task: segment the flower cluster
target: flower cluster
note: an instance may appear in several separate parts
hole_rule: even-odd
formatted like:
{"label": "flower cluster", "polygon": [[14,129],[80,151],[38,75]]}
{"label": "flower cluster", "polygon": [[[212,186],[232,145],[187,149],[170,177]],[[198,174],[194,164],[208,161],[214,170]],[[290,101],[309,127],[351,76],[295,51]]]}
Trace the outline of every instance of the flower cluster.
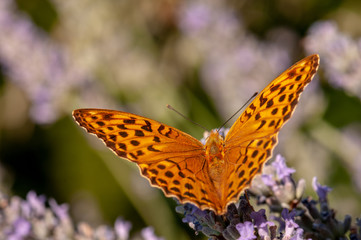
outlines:
{"label": "flower cluster", "polygon": [[314,200],[310,197],[302,197],[305,183],[302,179],[296,184],[292,177],[295,170],[287,167],[284,158],[278,155],[274,162],[264,168],[263,174],[259,176],[252,182],[252,186],[247,195],[257,198],[257,205],[267,205],[269,213],[267,218],[265,209],[255,210],[246,197],[242,196],[238,204],[238,207],[234,204],[229,205],[226,214],[222,216],[217,216],[213,212],[208,210],[202,211],[190,204],[181,205],[176,208],[177,212],[184,214],[183,222],[187,223],[197,232],[202,232],[211,239],[243,240],[260,239],[268,240],[279,239],[285,240],[318,239],[345,239],[348,237],[351,239],[361,239],[361,222],[358,218],[354,226],[351,225],[351,217],[347,215],[342,221],[336,219],[336,215],[333,209],[329,207],[327,199],[327,194],[331,189],[318,183],[316,178],[313,179],[313,187],[318,196],[318,201]]}
{"label": "flower cluster", "polygon": [[113,227],[103,225],[93,229],[88,223],[80,223],[75,227],[68,213],[68,205],[64,204],[60,205],[53,199],[48,200],[49,207],[46,207],[46,198],[43,196],[37,196],[35,192],[31,191],[24,200],[16,196],[9,198],[0,191],[0,239],[16,240],[23,239],[51,239],[58,240],[68,239],[85,240],[90,239],[119,240],[137,239],[152,240],[162,240],[154,234],[153,228],[149,227],[143,229],[140,233],[135,234],[130,238],[130,230],[133,224],[118,217]]}
{"label": "flower cluster", "polygon": [[72,104],[69,105],[69,98],[72,91],[77,90],[81,90],[80,94],[82,98],[90,103],[94,102],[111,104],[111,102],[101,90],[102,88],[95,83],[87,72],[80,66],[73,62],[67,49],[58,42],[54,41],[47,33],[34,25],[27,15],[16,9],[15,2],[7,0],[0,1],[0,27],[4,33],[0,35],[0,62],[4,69],[5,76],[16,85],[25,92],[31,104],[30,111],[30,116],[34,122],[42,124],[48,124],[56,121],[63,112],[69,112]]}
{"label": "flower cluster", "polygon": [[216,99],[215,103],[222,115],[227,116],[230,112],[234,112],[235,106],[239,106],[242,101],[244,102],[252,95],[253,91],[257,91],[263,87],[265,79],[271,79],[291,64],[290,53],[290,47],[287,43],[292,43],[294,39],[289,31],[283,31],[279,32],[283,39],[282,44],[274,39],[267,41],[262,41],[247,31],[242,21],[242,16],[237,15],[236,11],[225,2],[214,0],[209,1],[197,0],[195,1],[184,1],[180,6],[178,17],[178,25],[181,31],[180,46],[181,52],[179,53],[188,64],[192,64],[200,67],[200,79],[205,89]]}
{"label": "flower cluster", "polygon": [[305,188],[305,180],[303,179],[299,180],[296,184],[291,176],[295,171],[295,170],[286,166],[285,160],[281,155],[277,155],[275,160],[269,165],[264,166],[263,173],[255,177],[252,183],[252,187],[250,189],[251,194],[258,197],[258,204],[267,204],[273,212],[281,212],[283,208],[291,209],[298,204],[301,198]]}
{"label": "flower cluster", "polygon": [[[123,98],[133,99],[148,96],[154,101],[144,108],[155,113],[159,112],[159,105],[153,102],[161,96],[170,99],[176,95],[172,80],[174,76],[162,76],[172,73],[168,64],[163,71],[158,69],[159,61],[156,56],[149,55],[148,51],[133,46],[135,41],[132,35],[135,27],[128,24],[120,25],[125,20],[119,21],[119,11],[129,8],[116,7],[112,1],[102,1],[89,5],[88,1],[82,0],[66,3],[60,0],[51,1],[58,14],[59,21],[50,34],[37,26],[25,12],[17,10],[16,1],[8,0],[1,0],[0,5],[0,27],[2,31],[0,38],[0,72],[4,74],[6,80],[21,89],[29,103],[31,121],[40,124],[51,124],[64,115],[68,116],[73,109],[83,107],[116,108],[120,93]],[[141,100],[132,104],[141,105]],[[13,104],[18,102],[11,99]],[[133,35],[138,36],[139,32]],[[164,91],[165,87],[169,91]],[[125,3],[131,5],[134,3]]]}
{"label": "flower cluster", "polygon": [[361,98],[361,84],[360,80],[361,76],[361,70],[359,66],[361,65],[361,39],[354,39],[350,36],[344,33],[340,32],[335,22],[331,21],[321,21],[313,24],[309,31],[305,41],[306,50],[310,53],[314,52],[318,52],[322,60],[321,65],[325,72],[325,76],[332,85],[338,88],[342,88],[352,94]]}

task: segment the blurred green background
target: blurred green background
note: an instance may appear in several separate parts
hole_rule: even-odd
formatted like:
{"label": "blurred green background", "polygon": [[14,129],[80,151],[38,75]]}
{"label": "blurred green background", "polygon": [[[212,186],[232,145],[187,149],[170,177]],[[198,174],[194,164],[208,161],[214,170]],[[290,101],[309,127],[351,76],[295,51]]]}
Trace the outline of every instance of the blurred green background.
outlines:
{"label": "blurred green background", "polygon": [[94,226],[105,223],[111,225],[119,215],[133,224],[132,231],[138,231],[146,226],[153,226],[157,234],[168,239],[199,239],[175,212],[176,201],[165,198],[160,190],[151,188],[146,180],[141,178],[136,166],[118,158],[97,139],[85,133],[72,119],[71,112],[77,108],[95,107],[122,110],[149,117],[180,129],[200,139],[204,131],[164,108],[168,103],[190,118],[209,129],[217,128],[257,91],[261,91],[272,79],[304,56],[315,53],[320,54],[321,64],[316,78],[306,90],[292,119],[281,131],[279,144],[273,152],[282,154],[290,166],[296,169],[295,179],[305,178],[307,182],[307,195],[315,196],[311,187],[311,178],[316,175],[320,182],[333,188],[329,201],[341,219],[346,213],[359,218],[361,211],[361,37],[361,1],[324,0],[316,1],[306,0],[210,1],[202,0],[190,1],[170,0],[148,1],[105,0],[101,1],[81,0],[68,1],[56,0],[0,0],[0,188],[9,194],[25,197],[30,190],[54,198],[61,203],[69,203],[71,213],[76,222],[85,221]]}

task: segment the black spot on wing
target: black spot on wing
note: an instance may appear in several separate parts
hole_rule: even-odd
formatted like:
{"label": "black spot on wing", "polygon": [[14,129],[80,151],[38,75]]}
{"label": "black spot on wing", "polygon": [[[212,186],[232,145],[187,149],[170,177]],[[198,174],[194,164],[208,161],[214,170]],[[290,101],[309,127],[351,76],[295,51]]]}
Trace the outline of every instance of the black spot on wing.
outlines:
{"label": "black spot on wing", "polygon": [[246,181],[246,179],[242,179],[240,183],[238,184],[238,188],[242,186],[243,186]]}
{"label": "black spot on wing", "polygon": [[283,95],[279,97],[279,102],[283,102],[286,96],[286,94],[283,94]]}
{"label": "black spot on wing", "polygon": [[278,94],[279,94],[283,93],[286,89],[285,85],[284,87],[281,88]]}
{"label": "black spot on wing", "polygon": [[270,99],[267,103],[266,107],[268,108],[272,106],[273,106],[273,103],[274,105],[273,99]]}
{"label": "black spot on wing", "polygon": [[175,175],[170,171],[167,171],[165,174],[166,177],[171,178]]}
{"label": "black spot on wing", "polygon": [[196,198],[196,197],[193,193],[187,192],[185,192],[184,195],[194,198]]}
{"label": "black spot on wing", "polygon": [[255,158],[258,154],[258,150],[254,150],[253,154],[252,152],[252,157]]}
{"label": "black spot on wing", "polygon": [[126,128],[124,124],[121,124],[117,125],[117,128],[124,130],[122,129],[129,129],[127,128]]}
{"label": "black spot on wing", "polygon": [[158,170],[154,169],[150,169],[149,172],[154,173],[152,174],[158,175],[159,171],[158,173]]}
{"label": "black spot on wing", "polygon": [[227,194],[226,198],[230,198],[228,197],[231,196],[234,192],[234,190],[232,190]]}
{"label": "black spot on wing", "polygon": [[154,148],[153,145],[150,145],[146,148],[150,151],[155,152],[160,152],[160,150]]}
{"label": "black spot on wing", "polygon": [[132,140],[130,141],[131,145],[136,146],[137,146],[141,143],[140,142],[136,140]]}
{"label": "black spot on wing", "polygon": [[278,108],[274,108],[271,112],[272,116],[273,115],[277,114],[278,110]]}
{"label": "black spot on wing", "polygon": [[163,170],[167,167],[166,166],[162,164],[158,164],[157,167],[162,170]]}
{"label": "black spot on wing", "polygon": [[275,120],[273,120],[269,123],[268,127],[271,127],[275,125]]}
{"label": "black spot on wing", "polygon": [[120,143],[119,142],[118,147],[126,151],[127,149],[126,144],[122,143]]}
{"label": "black spot on wing", "polygon": [[118,156],[122,157],[127,158],[127,153],[126,152],[117,150],[116,152]]}
{"label": "black spot on wing", "polygon": [[105,123],[101,121],[97,121],[96,124],[100,126],[104,126],[105,124]]}
{"label": "black spot on wing", "polygon": [[133,119],[125,119],[124,118],[123,123],[128,124],[134,124],[135,122],[135,120]]}
{"label": "black spot on wing", "polygon": [[261,107],[266,103],[268,99],[265,97],[263,97],[263,93],[262,93],[259,99],[260,101],[260,107]]}
{"label": "black spot on wing", "polygon": [[186,186],[184,187],[190,190],[194,188],[193,187],[191,184],[187,183],[183,186]]}
{"label": "black spot on wing", "polygon": [[157,130],[159,133],[163,135],[162,131],[166,128],[165,127],[164,125],[160,125]]}
{"label": "black spot on wing", "polygon": [[278,84],[270,88],[270,91],[273,92],[277,90],[280,86],[280,84]]}
{"label": "black spot on wing", "polygon": [[126,138],[128,135],[128,133],[126,132],[118,132],[118,133],[121,137]]}
{"label": "black spot on wing", "polygon": [[151,132],[153,131],[151,127],[151,123],[148,121],[146,120],[144,121],[146,125],[143,125],[141,128],[146,131]]}
{"label": "black spot on wing", "polygon": [[[157,179],[158,181],[159,182],[163,184],[168,184],[166,183],[168,182],[163,179],[159,178]],[[167,193],[170,192],[166,189],[168,188],[165,189]]]}
{"label": "black spot on wing", "polygon": [[135,130],[135,136],[140,137],[141,137],[145,136],[143,132],[144,131],[139,130]]}
{"label": "black spot on wing", "polygon": [[288,77],[291,78],[293,78],[296,74],[295,68],[294,70],[293,70],[288,73]]}
{"label": "black spot on wing", "polygon": [[180,192],[179,188],[175,187],[173,187],[169,189],[172,190],[174,192],[180,193]]}
{"label": "black spot on wing", "polygon": [[249,106],[250,109],[255,110],[256,108],[253,103]]}
{"label": "black spot on wing", "polygon": [[136,154],[137,152],[137,156],[141,156],[144,155],[144,152],[140,150],[137,150]]}
{"label": "black spot on wing", "polygon": [[103,119],[108,120],[112,118],[113,116],[113,114],[109,113],[108,114],[104,114],[103,117]]}
{"label": "black spot on wing", "polygon": [[258,130],[262,128],[266,123],[266,121],[264,120],[262,120],[260,126],[255,130]]}
{"label": "black spot on wing", "polygon": [[179,171],[178,174],[180,177],[185,178],[185,174]]}
{"label": "black spot on wing", "polygon": [[138,159],[136,155],[132,153],[129,153],[130,156],[135,160],[137,160]]}

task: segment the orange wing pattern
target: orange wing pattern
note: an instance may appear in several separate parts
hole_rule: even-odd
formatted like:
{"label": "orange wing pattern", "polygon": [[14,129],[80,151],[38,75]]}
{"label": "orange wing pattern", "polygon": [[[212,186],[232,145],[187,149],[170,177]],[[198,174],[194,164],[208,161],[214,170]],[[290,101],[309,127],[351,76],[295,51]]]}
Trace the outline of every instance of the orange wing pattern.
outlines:
{"label": "orange wing pattern", "polygon": [[94,134],[99,138],[120,157],[127,159],[138,164],[141,174],[149,180],[152,186],[162,189],[166,196],[171,197],[175,197],[182,203],[189,202],[197,205],[202,209],[216,208],[214,204],[218,202],[214,193],[213,185],[210,182],[208,177],[202,170],[205,163],[205,153],[203,149],[203,145],[196,139],[189,135],[174,128],[153,120],[133,114],[119,111],[96,109],[78,109],[73,112],[73,116],[80,126],[84,127],[88,132]]}
{"label": "orange wing pattern", "polygon": [[318,69],[319,61],[318,55],[312,55],[293,65],[270,83],[252,102],[232,126],[225,139],[225,157],[227,162],[229,162],[227,171],[224,181],[224,197],[221,201],[221,205],[226,205],[237,200],[244,189],[248,187],[255,175],[261,171],[264,163],[271,157],[273,149],[277,143],[277,136],[279,131],[292,115],[297,104],[300,96],[306,86],[312,79]]}
{"label": "orange wing pattern", "polygon": [[94,134],[98,137],[119,156],[138,164],[141,174],[149,180],[152,186],[162,189],[166,196],[176,197],[182,204],[188,202],[196,205],[201,209],[211,209],[220,215],[225,213],[229,204],[237,201],[241,194],[250,184],[255,175],[261,171],[264,163],[271,157],[273,149],[277,143],[277,136],[280,129],[291,116],[306,85],[311,81],[317,70],[319,62],[319,55],[312,55],[295,64],[270,83],[251,103],[230,129],[224,141],[216,131],[208,138],[205,147],[201,142],[189,135],[169,126],[153,120],[133,114],[119,111],[96,109],[78,109],[73,112],[74,119],[90,133]]}

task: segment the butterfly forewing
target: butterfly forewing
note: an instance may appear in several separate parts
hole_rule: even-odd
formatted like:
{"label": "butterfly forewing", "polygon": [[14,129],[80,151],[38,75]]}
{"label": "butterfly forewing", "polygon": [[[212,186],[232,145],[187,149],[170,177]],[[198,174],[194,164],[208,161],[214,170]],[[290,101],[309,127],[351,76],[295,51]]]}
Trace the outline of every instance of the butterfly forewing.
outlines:
{"label": "butterfly forewing", "polygon": [[284,124],[291,116],[298,102],[300,95],[307,84],[311,81],[317,70],[319,63],[319,59],[318,55],[312,55],[293,65],[270,83],[251,103],[233,125],[229,131],[225,139],[225,158],[228,163],[228,167],[224,186],[225,190],[225,194],[222,199],[222,204],[228,204],[237,200],[243,189],[248,187],[255,174],[260,172],[265,161],[271,157],[273,149],[277,142],[277,136],[279,131]]}
{"label": "butterfly forewing", "polygon": [[119,111],[96,109],[78,109],[73,112],[73,116],[80,126],[84,127],[89,132],[94,134],[98,137],[119,156],[133,162],[137,163],[143,176],[147,178],[153,186],[161,188],[167,196],[173,196],[179,199],[182,203],[189,202],[195,204],[201,208],[216,209],[217,200],[215,198],[213,186],[210,182],[209,178],[202,170],[205,164],[205,153],[203,149],[203,145],[196,139],[187,134],[169,126],[153,120],[133,114]]}

